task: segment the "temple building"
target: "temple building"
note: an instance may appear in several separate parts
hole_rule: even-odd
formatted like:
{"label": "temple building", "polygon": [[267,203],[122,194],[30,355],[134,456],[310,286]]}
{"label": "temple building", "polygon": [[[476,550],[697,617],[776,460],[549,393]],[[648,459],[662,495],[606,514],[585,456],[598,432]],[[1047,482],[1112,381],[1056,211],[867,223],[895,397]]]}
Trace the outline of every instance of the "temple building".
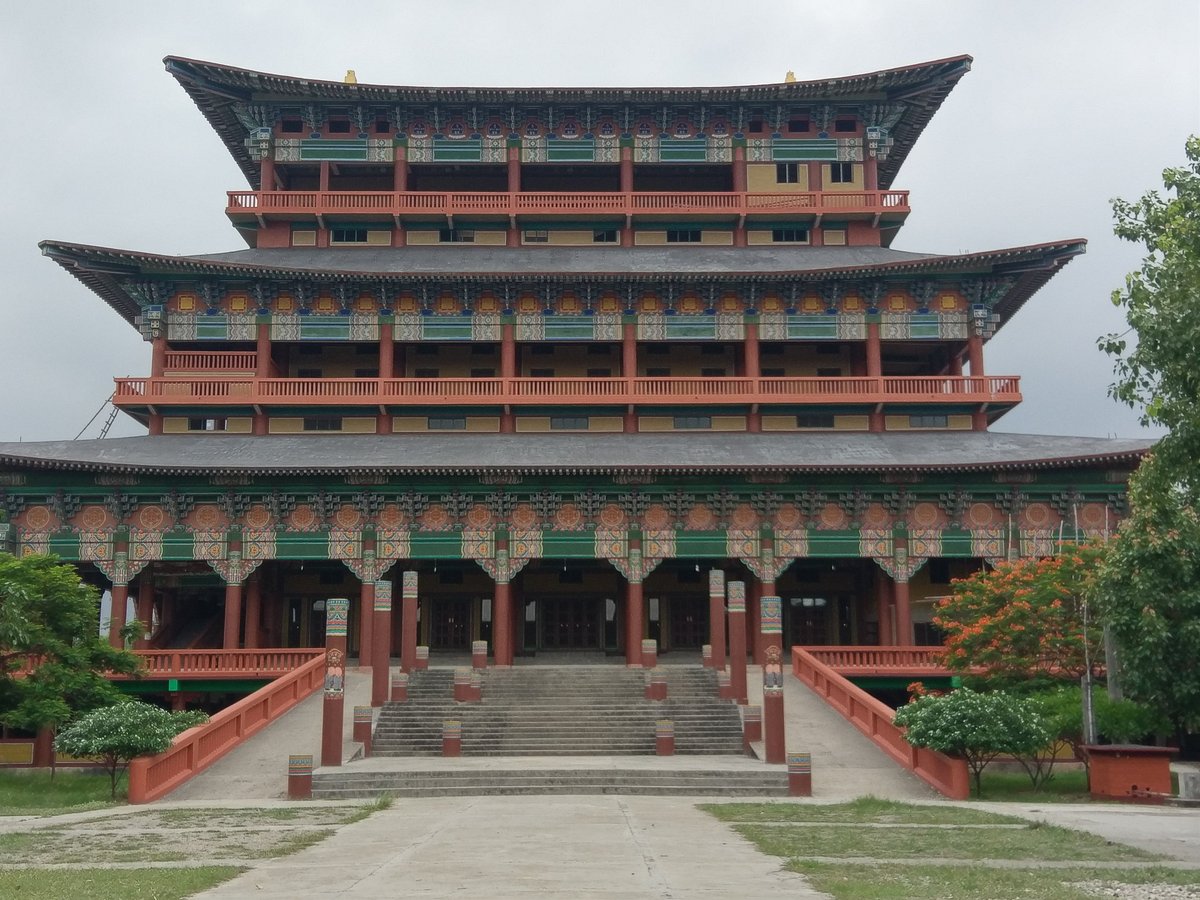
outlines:
{"label": "temple building", "polygon": [[642,638],[654,638],[666,658],[724,644],[721,610],[709,600],[709,572],[746,582],[751,624],[759,596],[782,596],[784,644],[905,645],[937,642],[929,598],[950,592],[950,580],[1006,557],[1051,554],[1058,542],[1112,532],[1125,509],[1125,483],[1149,442],[997,433],[992,427],[1022,399],[1019,375],[986,372],[987,341],[1086,243],[1077,239],[951,256],[891,249],[910,212],[909,192],[895,186],[904,159],[972,61],[964,56],[849,77],[748,86],[679,88],[434,88],[317,81],[168,56],[165,63],[243,171],[249,187],[229,191],[224,211],[247,248],[188,257],[47,241],[40,248],[151,343],[149,376],[117,379],[113,404],[149,429],[137,438],[0,444],[0,537],[14,553],[55,552],[113,595],[114,641],[130,605],[149,628],[139,647],[320,647],[328,597],[350,597],[350,653],[370,663],[374,583],[417,572],[417,594],[400,600],[390,644],[406,668],[425,645],[434,657],[486,640],[497,665],[552,650],[640,659]]}

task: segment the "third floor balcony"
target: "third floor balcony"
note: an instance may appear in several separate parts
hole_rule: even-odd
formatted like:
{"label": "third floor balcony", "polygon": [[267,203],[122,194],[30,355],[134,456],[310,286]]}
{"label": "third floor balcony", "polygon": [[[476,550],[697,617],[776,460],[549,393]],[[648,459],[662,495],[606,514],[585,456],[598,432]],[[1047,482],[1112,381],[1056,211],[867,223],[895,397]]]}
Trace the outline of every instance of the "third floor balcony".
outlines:
{"label": "third floor balcony", "polygon": [[333,217],[340,220],[392,219],[418,221],[468,216],[474,219],[553,219],[557,217],[622,218],[650,221],[684,215],[702,215],[712,218],[786,219],[809,218],[816,222],[826,214],[842,219],[875,220],[885,216],[902,220],[910,211],[907,191],[879,190],[837,191],[813,191],[790,193],[708,192],[524,192],[302,191],[229,191],[227,213],[235,222],[280,220],[301,221]]}

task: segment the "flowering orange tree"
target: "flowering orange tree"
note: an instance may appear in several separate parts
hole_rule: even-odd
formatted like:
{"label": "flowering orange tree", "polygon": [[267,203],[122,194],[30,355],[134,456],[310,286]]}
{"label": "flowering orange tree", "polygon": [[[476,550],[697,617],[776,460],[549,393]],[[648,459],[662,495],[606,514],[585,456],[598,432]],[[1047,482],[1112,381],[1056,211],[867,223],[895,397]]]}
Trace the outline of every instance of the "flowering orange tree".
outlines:
{"label": "flowering orange tree", "polygon": [[1051,682],[1076,681],[1086,671],[1085,646],[1093,664],[1103,660],[1102,630],[1093,620],[1085,630],[1084,604],[1105,549],[1098,545],[1067,545],[1057,557],[1010,561],[954,582],[953,594],[941,600],[933,621],[946,633],[945,662],[951,670],[982,675],[985,682],[997,686],[1037,686]]}

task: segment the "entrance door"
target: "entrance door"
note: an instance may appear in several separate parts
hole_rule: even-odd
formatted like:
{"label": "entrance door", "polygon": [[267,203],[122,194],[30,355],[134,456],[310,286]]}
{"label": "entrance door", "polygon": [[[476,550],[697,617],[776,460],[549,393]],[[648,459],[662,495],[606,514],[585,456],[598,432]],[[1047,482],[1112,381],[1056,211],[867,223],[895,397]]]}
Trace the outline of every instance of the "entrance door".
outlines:
{"label": "entrance door", "polygon": [[602,632],[600,603],[592,598],[547,598],[539,601],[542,611],[542,646],[546,649],[599,649]]}
{"label": "entrance door", "polygon": [[690,598],[672,598],[668,609],[670,649],[698,649],[708,642],[709,637],[708,620],[708,599],[697,600]]}
{"label": "entrance door", "polygon": [[431,649],[470,649],[471,637],[471,599],[451,597],[451,598],[440,597],[432,600],[430,612],[430,632],[429,639]]}

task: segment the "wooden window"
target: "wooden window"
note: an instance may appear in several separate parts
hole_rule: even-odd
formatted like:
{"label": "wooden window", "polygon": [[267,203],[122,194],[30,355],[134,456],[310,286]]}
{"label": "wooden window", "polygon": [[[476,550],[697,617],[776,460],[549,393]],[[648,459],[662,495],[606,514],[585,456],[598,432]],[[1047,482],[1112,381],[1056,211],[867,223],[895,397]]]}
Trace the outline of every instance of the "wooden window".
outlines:
{"label": "wooden window", "polygon": [[349,119],[331,119],[328,123],[328,129],[330,134],[348,134],[351,130],[351,124]]}
{"label": "wooden window", "polygon": [[431,416],[427,418],[427,429],[431,431],[466,430],[466,418],[463,416]]}
{"label": "wooden window", "polygon": [[550,430],[587,430],[589,426],[589,416],[550,416]]}
{"label": "wooden window", "polygon": [[830,183],[853,183],[853,164],[846,162],[836,162],[830,164]]}
{"label": "wooden window", "polygon": [[593,231],[592,238],[592,243],[616,243],[618,240],[618,231],[615,229],[605,229],[603,230],[597,230]]}
{"label": "wooden window", "polygon": [[226,419],[219,418],[190,417],[188,420],[188,431],[221,432],[226,430]]}
{"label": "wooden window", "polygon": [[933,414],[909,415],[909,424],[911,428],[946,428],[948,424],[948,418],[946,414],[939,415]]}
{"label": "wooden window", "polygon": [[329,432],[342,430],[342,416],[309,416],[303,418],[303,430],[307,432]]}
{"label": "wooden window", "polygon": [[789,120],[788,125],[789,132],[794,133],[806,133],[810,130],[811,124],[810,120],[806,118],[794,118]]}
{"label": "wooden window", "polygon": [[796,424],[798,428],[807,429],[832,429],[835,424],[834,415],[830,413],[805,413],[797,415],[796,420]]}
{"label": "wooden window", "polygon": [[809,234],[808,229],[800,228],[782,228],[772,230],[772,241],[778,243],[802,243],[807,244],[809,241]]}
{"label": "wooden window", "polygon": [[761,118],[752,118],[748,124],[748,133],[760,134],[765,131],[765,121]]}
{"label": "wooden window", "polygon": [[667,243],[699,243],[701,240],[701,229],[667,229],[666,236]]}
{"label": "wooden window", "polygon": [[798,163],[792,162],[776,163],[776,182],[780,184],[795,184],[799,182],[799,167]]}
{"label": "wooden window", "polygon": [[441,229],[439,232],[439,242],[444,243],[474,243],[476,234],[474,229],[456,229]]}
{"label": "wooden window", "polygon": [[303,133],[304,127],[302,118],[298,117],[283,117],[281,121],[280,132],[286,134],[296,134]]}
{"label": "wooden window", "polygon": [[364,244],[368,242],[368,229],[360,227],[339,227],[330,229],[330,240],[331,244]]}
{"label": "wooden window", "polygon": [[673,416],[673,427],[676,429],[711,429],[712,425],[712,421],[711,416],[687,415]]}
{"label": "wooden window", "polygon": [[548,243],[548,230],[524,230],[523,236],[525,243]]}
{"label": "wooden window", "polygon": [[855,118],[838,118],[835,122],[834,132],[838,133],[852,133],[857,131],[858,123]]}

